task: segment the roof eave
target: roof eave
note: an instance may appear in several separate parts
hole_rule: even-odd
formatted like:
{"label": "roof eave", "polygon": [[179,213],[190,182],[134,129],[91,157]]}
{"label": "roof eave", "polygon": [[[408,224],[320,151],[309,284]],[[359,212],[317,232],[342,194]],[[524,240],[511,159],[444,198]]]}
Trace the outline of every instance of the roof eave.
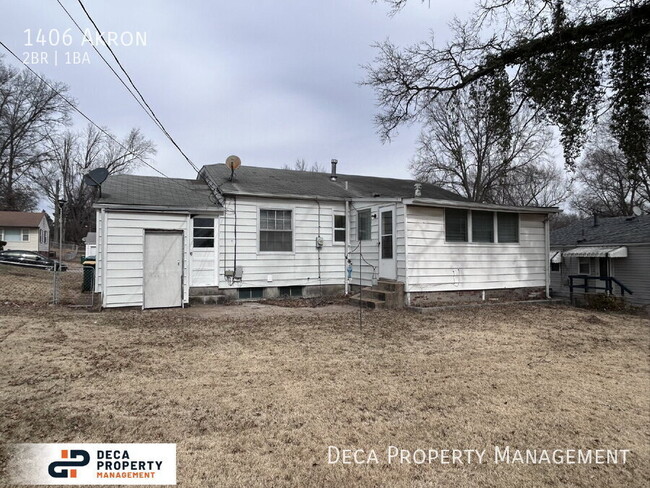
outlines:
{"label": "roof eave", "polygon": [[559,213],[563,211],[557,207],[531,207],[511,206],[464,201],[447,200],[443,199],[419,198],[403,199],[406,205],[441,207],[463,208],[485,210],[496,210],[509,211],[521,213],[533,213],[537,214],[542,213]]}
{"label": "roof eave", "polygon": [[223,208],[217,207],[186,207],[164,206],[133,205],[103,203],[95,203],[92,208],[101,209],[121,210],[140,211],[150,212],[159,211],[174,211],[183,213],[196,212],[223,213]]}

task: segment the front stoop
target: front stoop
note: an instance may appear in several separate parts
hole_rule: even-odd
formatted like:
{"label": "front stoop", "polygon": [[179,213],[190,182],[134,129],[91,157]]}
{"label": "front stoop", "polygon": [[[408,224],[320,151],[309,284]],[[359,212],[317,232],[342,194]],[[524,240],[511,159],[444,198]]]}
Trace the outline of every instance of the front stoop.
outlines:
{"label": "front stoop", "polygon": [[392,280],[380,279],[376,285],[372,287],[366,287],[362,288],[361,293],[351,296],[350,300],[354,303],[363,307],[371,309],[399,309],[404,307],[404,283]]}
{"label": "front stoop", "polygon": [[189,304],[223,304],[226,300],[226,296],[220,291],[218,287],[213,287],[208,286],[204,287],[190,287],[189,298]]}

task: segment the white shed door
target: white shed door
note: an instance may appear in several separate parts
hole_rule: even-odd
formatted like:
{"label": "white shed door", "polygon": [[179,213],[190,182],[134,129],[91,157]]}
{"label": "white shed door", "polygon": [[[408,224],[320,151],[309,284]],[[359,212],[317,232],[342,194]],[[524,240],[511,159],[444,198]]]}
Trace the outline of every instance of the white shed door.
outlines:
{"label": "white shed door", "polygon": [[182,299],[183,232],[153,231],[145,231],[144,262],[144,308],[181,307]]}

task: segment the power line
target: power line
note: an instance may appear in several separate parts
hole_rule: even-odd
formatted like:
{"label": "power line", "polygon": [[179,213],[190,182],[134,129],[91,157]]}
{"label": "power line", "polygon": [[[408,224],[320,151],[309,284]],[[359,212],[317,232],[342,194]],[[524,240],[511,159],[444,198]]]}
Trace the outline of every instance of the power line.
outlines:
{"label": "power line", "polygon": [[89,39],[85,32],[66,8],[60,0],[56,0],[61,7],[67,15],[84,37],[85,39],[89,41],[91,45],[94,50],[113,73],[127,90],[135,100],[156,125],[158,125],[158,123],[154,118],[148,111],[143,104],[133,92],[131,89],[115,70],[112,65],[111,65],[97,48],[92,40],[93,39]]}
{"label": "power line", "polygon": [[[100,29],[87,10],[81,0],[77,0],[85,14],[94,27],[107,48],[133,88],[140,98],[142,102],[148,110],[148,115],[153,118],[157,125],[199,176],[206,183],[218,204],[225,207],[225,200],[217,184],[212,179],[207,172],[201,172],[199,169],[181,148],[177,142],[173,138],[162,123],[137,87],[111,47],[109,42],[106,41]],[[131,90],[128,91],[134,96]],[[123,80],[118,76],[122,82],[124,84]]]}
{"label": "power line", "polygon": [[111,134],[103,128],[97,124],[88,116],[84,113],[72,102],[59,91],[55,88],[45,79],[37,73],[28,65],[22,62],[21,60],[4,42],[0,41],[0,45],[6,50],[25,67],[35,76],[63,100],[74,110],[110,139],[116,143],[129,154],[133,155],[137,159],[156,172],[166,178],[170,178],[165,174],[156,168],[140,156],[130,150],[125,146]]}
{"label": "power line", "polygon": [[134,89],[157,123],[159,127],[167,137],[197,173],[200,173],[199,169],[191,160],[180,147],[166,129],[144,97],[137,87],[128,73],[121,63],[108,42],[104,38],[103,34],[85,7],[82,1],[78,0],[79,4],[86,15],[99,34],[105,45],[115,60],[121,70],[127,78],[129,82]]}

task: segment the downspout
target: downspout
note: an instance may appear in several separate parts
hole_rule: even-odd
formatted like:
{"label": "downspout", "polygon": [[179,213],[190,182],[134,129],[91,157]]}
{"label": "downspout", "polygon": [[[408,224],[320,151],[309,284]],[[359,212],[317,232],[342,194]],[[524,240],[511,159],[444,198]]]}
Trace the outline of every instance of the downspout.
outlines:
{"label": "downspout", "polygon": [[345,202],[345,223],[346,221],[344,248],[344,264],[343,268],[344,274],[344,292],[347,297],[349,294],[349,281],[347,273],[348,260],[349,240],[350,219],[349,210],[349,202],[347,199]]}
{"label": "downspout", "polygon": [[545,293],[546,299],[550,299],[550,261],[549,257],[550,253],[550,248],[549,225],[549,218],[548,213],[544,221],[545,253],[544,251],[545,261]]}

